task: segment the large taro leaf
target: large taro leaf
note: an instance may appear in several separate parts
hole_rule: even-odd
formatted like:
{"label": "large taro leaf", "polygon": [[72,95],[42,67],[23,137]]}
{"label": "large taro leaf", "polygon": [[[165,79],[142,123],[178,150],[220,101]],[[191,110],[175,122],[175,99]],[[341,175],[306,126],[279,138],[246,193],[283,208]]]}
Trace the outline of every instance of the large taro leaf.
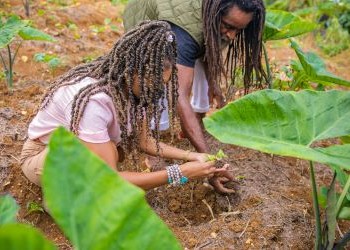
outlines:
{"label": "large taro leaf", "polygon": [[309,32],[313,30],[318,26],[315,24],[305,20],[300,17],[289,12],[278,10],[268,10],[267,12],[264,32],[263,37],[263,41],[273,40],[277,40],[289,38],[293,37]]}
{"label": "large taro leaf", "polygon": [[181,249],[180,245],[168,228],[146,203],[143,191],[124,180],[95,155],[82,145],[74,136],[60,127],[53,134],[49,144],[49,152],[45,164],[43,176],[43,185],[44,197],[51,214],[70,240],[76,249],[168,249]]}
{"label": "large taro leaf", "polygon": [[10,223],[15,223],[16,221],[16,216],[19,208],[14,198],[9,195],[3,195],[5,196],[0,196],[0,225],[2,225]]}
{"label": "large taro leaf", "polygon": [[307,76],[309,81],[318,83],[323,85],[340,84],[338,85],[350,86],[350,82],[334,75],[326,70],[325,64],[321,58],[317,55],[311,52],[305,53],[302,50],[296,42],[291,40],[291,46],[295,51],[299,59],[306,76]]}
{"label": "large taro leaf", "polygon": [[18,250],[22,249],[29,250],[53,250],[57,248],[41,234],[42,233],[35,228],[28,225],[20,224],[8,224],[6,225],[0,226],[0,249],[9,250]]}
{"label": "large taro leaf", "polygon": [[11,16],[3,23],[2,21],[0,24],[0,49],[6,47],[16,36],[20,31],[22,29],[29,24],[28,23],[27,21],[19,20],[21,19],[17,16]]}
{"label": "large taro leaf", "polygon": [[297,157],[303,159],[340,166],[346,169],[350,170],[350,144],[329,146],[325,148],[315,147],[311,144],[320,140],[337,137],[350,134],[350,92],[333,90],[325,92],[321,92],[306,90],[299,92],[284,92],[276,90],[263,90],[255,92],[229,104],[209,117],[204,119],[205,126],[209,133],[210,133],[219,140],[225,143],[233,144],[279,155]]}
{"label": "large taro leaf", "polygon": [[53,37],[39,30],[28,26],[29,27],[25,27],[19,31],[19,36],[24,40],[35,40],[48,41],[52,42],[56,41]]}

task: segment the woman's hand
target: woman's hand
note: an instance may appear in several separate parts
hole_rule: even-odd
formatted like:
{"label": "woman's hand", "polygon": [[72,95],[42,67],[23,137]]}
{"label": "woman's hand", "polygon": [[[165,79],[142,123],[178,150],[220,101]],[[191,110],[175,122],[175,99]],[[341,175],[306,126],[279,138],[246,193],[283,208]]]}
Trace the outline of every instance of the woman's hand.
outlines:
{"label": "woman's hand", "polygon": [[188,157],[184,160],[191,161],[198,161],[203,163],[208,161],[208,154],[204,153],[190,152],[188,152]]}
{"label": "woman's hand", "polygon": [[216,168],[215,166],[215,162],[213,161],[202,162],[196,161],[191,161],[193,162],[188,162],[179,166],[183,175],[190,179],[203,178],[208,177],[212,177],[216,174],[227,171],[227,169],[225,168]]}

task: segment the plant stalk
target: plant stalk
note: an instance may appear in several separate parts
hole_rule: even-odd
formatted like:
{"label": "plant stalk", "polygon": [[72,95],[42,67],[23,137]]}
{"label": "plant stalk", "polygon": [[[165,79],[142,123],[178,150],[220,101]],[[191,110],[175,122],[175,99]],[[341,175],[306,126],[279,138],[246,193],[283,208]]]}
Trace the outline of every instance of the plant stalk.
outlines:
{"label": "plant stalk", "polygon": [[20,41],[18,45],[12,58],[12,62],[13,64],[15,60],[20,47],[21,47],[22,43],[22,41]]}
{"label": "plant stalk", "polygon": [[266,48],[265,45],[265,44],[263,41],[262,46],[264,53],[265,65],[266,63],[267,77],[268,85],[269,89],[272,89],[272,82],[271,82],[272,80],[271,71],[269,63],[269,61]]}
{"label": "plant stalk", "polygon": [[9,45],[7,45],[8,56],[9,62],[9,69],[7,75],[7,82],[10,89],[12,89],[13,85],[13,62],[11,53],[11,49]]}
{"label": "plant stalk", "polygon": [[315,245],[315,249],[318,250],[321,248],[322,242],[322,232],[321,227],[320,212],[318,200],[317,189],[314,171],[313,161],[310,161],[310,177],[312,188],[312,194],[314,210],[316,226],[316,234]]}
{"label": "plant stalk", "polygon": [[346,183],[340,196],[337,202],[336,209],[336,216],[338,216],[340,212],[343,202],[347,194],[349,189],[350,189],[350,176],[349,176]]}
{"label": "plant stalk", "polygon": [[30,5],[29,0],[22,0],[22,1],[25,11],[26,16],[29,17],[30,15]]}
{"label": "plant stalk", "polygon": [[3,65],[4,71],[8,71],[7,66],[3,57],[1,53],[0,52],[0,57]]}

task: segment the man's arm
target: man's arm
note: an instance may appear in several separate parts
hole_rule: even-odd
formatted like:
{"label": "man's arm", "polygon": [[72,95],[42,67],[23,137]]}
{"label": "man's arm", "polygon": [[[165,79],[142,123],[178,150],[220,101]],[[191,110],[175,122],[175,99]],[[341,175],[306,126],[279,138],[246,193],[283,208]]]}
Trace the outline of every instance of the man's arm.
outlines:
{"label": "man's arm", "polygon": [[182,129],[185,134],[197,151],[201,153],[209,153],[209,148],[207,144],[199,121],[196,116],[196,115],[191,106],[190,101],[190,97],[192,89],[193,80],[194,74],[194,70],[193,68],[177,64],[178,72],[178,76],[179,88],[178,90],[179,94],[177,107]]}

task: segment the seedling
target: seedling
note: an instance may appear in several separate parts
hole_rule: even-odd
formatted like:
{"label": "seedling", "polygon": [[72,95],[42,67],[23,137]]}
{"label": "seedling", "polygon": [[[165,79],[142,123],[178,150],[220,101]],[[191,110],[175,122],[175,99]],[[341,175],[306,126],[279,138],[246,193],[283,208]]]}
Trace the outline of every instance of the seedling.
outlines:
{"label": "seedling", "polygon": [[55,55],[51,54],[40,53],[38,53],[34,55],[34,60],[38,62],[43,62],[47,64],[49,66],[50,70],[54,70],[61,65],[61,60]]}
{"label": "seedling", "polygon": [[90,29],[93,33],[98,34],[104,32],[106,29],[106,27],[101,25],[93,25],[89,27]]}
{"label": "seedling", "polygon": [[27,207],[27,215],[32,213],[35,212],[44,212],[44,210],[41,205],[40,205],[37,203],[33,201],[29,201],[31,202],[28,202]]}
{"label": "seedling", "polygon": [[[52,42],[55,41],[51,36],[36,29],[30,27],[30,21],[26,20],[21,20],[17,15],[13,15],[5,19],[0,15],[0,50],[4,49],[7,50],[3,53],[4,54],[0,53],[0,57],[4,70],[8,87],[11,89],[13,85],[13,67],[17,53],[24,39],[25,40],[37,40],[48,41]],[[15,39],[19,37],[21,39]]]}
{"label": "seedling", "polygon": [[88,56],[84,56],[81,61],[84,63],[88,63],[94,60],[95,58],[96,60],[96,57],[92,55],[86,55]]}
{"label": "seedling", "polygon": [[219,161],[223,160],[223,159],[228,157],[223,151],[221,148],[215,155],[208,155],[208,161]]}
{"label": "seedling", "polygon": [[245,180],[246,177],[242,175],[239,175],[235,177],[236,179],[236,180],[240,181],[241,180]]}

